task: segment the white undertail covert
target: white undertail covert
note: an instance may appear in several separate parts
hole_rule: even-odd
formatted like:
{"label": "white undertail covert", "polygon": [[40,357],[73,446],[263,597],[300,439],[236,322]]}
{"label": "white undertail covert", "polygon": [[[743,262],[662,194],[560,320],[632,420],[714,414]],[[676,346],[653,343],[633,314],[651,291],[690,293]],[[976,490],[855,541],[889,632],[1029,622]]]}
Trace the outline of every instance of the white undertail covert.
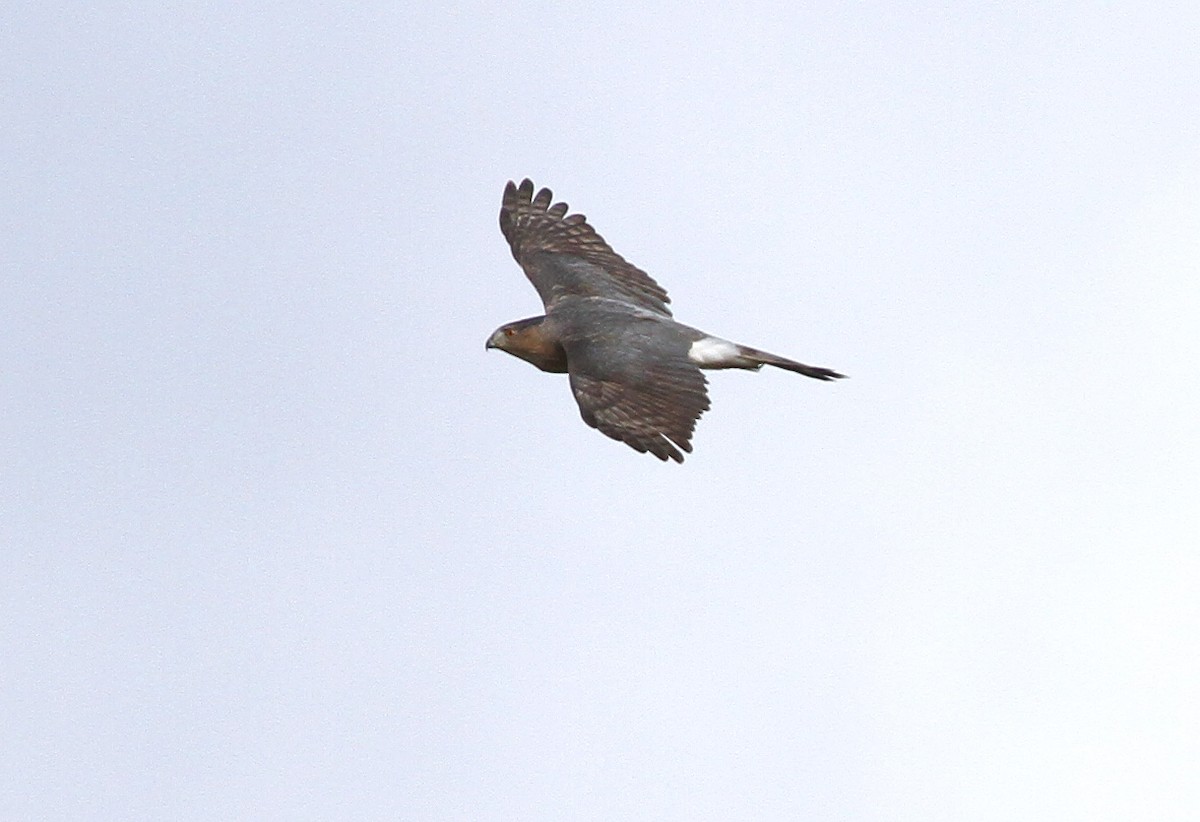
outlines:
{"label": "white undertail covert", "polygon": [[702,368],[736,367],[745,364],[745,359],[738,344],[716,337],[708,336],[693,343],[689,348],[688,357],[692,362]]}

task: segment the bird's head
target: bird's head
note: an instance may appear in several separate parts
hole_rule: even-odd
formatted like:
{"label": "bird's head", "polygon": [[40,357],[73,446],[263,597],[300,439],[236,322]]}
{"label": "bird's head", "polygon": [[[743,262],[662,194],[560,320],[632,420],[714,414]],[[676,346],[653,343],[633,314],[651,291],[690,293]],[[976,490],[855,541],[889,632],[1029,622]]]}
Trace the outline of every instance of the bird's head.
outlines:
{"label": "bird's head", "polygon": [[559,342],[547,336],[542,324],[546,317],[540,316],[509,323],[500,327],[488,338],[484,349],[495,348],[527,361],[547,372],[563,373],[567,371],[566,354]]}

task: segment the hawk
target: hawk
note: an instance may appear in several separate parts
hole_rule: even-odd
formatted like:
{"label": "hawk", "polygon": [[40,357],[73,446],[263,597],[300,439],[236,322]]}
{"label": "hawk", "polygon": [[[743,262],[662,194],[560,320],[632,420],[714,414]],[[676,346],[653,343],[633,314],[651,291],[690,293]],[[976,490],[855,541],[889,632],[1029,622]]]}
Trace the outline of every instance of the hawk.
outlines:
{"label": "hawk", "polygon": [[756,371],[766,364],[825,381],[845,376],[830,369],[808,365],[716,337],[673,320],[667,293],[654,279],[616,253],[580,214],[569,214],[566,202],[552,204],[553,193],[545,187],[534,195],[534,184],[527,178],[518,186],[510,181],[504,191],[498,222],[515,258],[541,298],[546,314],[505,324],[490,335],[485,348],[497,348],[552,373],[566,373],[584,422],[606,435],[661,460],[683,461],[683,452],[692,452],[691,440],[697,420],[710,406],[703,369],[739,368]]}

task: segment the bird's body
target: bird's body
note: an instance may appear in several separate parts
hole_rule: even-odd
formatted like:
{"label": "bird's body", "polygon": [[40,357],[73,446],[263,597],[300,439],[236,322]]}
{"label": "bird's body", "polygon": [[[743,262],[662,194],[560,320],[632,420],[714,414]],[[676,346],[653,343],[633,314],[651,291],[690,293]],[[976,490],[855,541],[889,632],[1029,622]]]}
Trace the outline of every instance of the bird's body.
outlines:
{"label": "bird's body", "polygon": [[681,450],[688,452],[696,420],[709,406],[702,369],[738,368],[756,370],[766,363],[825,381],[844,376],[829,369],[810,366],[725,340],[674,321],[665,290],[646,274],[617,255],[579,214],[568,215],[566,203],[551,205],[552,193],[544,188],[534,198],[532,182],[527,179],[518,187],[510,181],[505,191],[500,218],[501,228],[516,258],[542,298],[547,314],[501,326],[488,340],[487,348],[499,348],[551,373],[567,373],[584,422],[640,451],[683,462]]}

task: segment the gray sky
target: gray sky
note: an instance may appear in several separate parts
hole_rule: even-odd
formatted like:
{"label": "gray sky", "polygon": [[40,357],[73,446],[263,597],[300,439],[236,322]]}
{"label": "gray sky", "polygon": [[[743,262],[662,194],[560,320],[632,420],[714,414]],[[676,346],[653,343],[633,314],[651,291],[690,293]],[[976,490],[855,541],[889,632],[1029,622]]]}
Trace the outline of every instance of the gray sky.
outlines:
{"label": "gray sky", "polygon": [[[1,25],[0,414],[0,817],[7,819],[493,819],[1194,820],[1200,812],[1200,513],[1200,342],[1200,14],[1193,3],[960,4],[947,12],[901,4],[743,4],[734,12],[681,4],[340,6],[300,4],[17,4]],[[540,311],[495,225],[504,181],[525,176],[550,187],[670,290],[678,318],[708,331],[852,375],[834,386],[775,371],[712,374],[712,404],[685,465],[665,465],[600,436],[581,422],[564,380],[482,347],[496,325]]]}

